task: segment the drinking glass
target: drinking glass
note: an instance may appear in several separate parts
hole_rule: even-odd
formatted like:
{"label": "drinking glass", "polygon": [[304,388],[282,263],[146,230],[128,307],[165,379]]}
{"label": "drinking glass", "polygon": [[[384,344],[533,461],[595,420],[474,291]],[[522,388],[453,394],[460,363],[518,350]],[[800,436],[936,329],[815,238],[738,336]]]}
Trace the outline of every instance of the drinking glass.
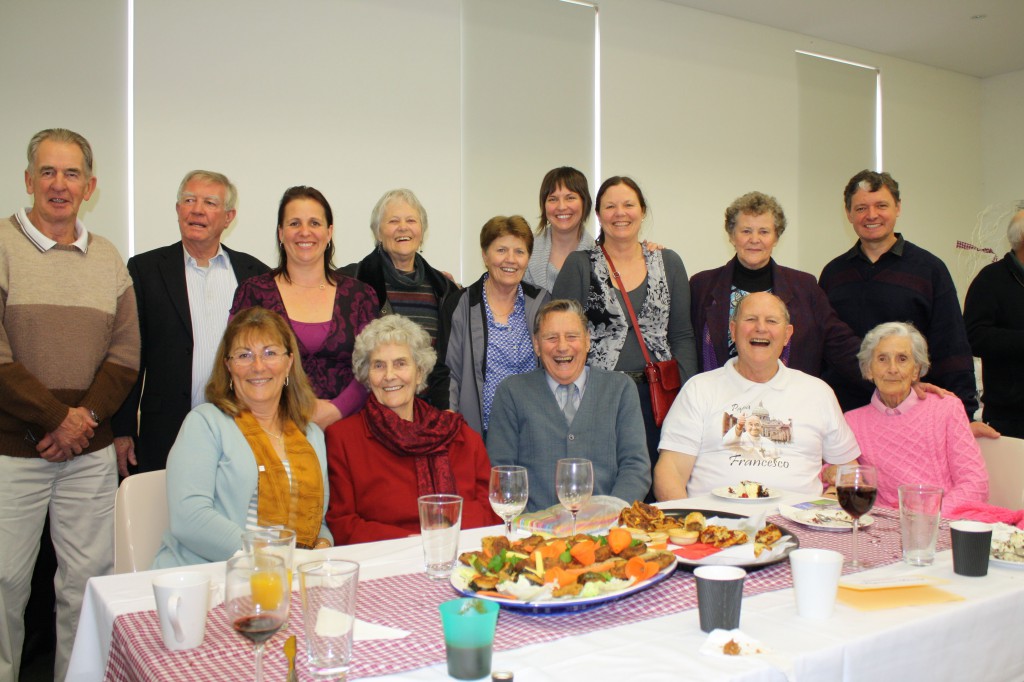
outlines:
{"label": "drinking glass", "polygon": [[227,560],[225,594],[225,609],[228,620],[236,631],[253,642],[255,653],[255,682],[263,682],[262,657],[264,645],[286,622],[290,603],[290,589],[286,587],[286,569],[282,557],[269,554],[251,555],[245,554]]}
{"label": "drinking glass", "polygon": [[580,458],[567,458],[558,460],[555,474],[556,492],[560,502],[573,517],[572,536],[576,535],[577,513],[590,498],[593,491],[594,477],[592,461]]}
{"label": "drinking glass", "polygon": [[352,653],[359,569],[359,563],[338,559],[331,559],[304,563],[298,567],[308,659],[310,670],[317,679],[346,680]]}
{"label": "drinking glass", "polygon": [[524,511],[529,495],[527,470],[521,466],[496,466],[491,469],[489,489],[489,501],[494,512],[504,520],[507,540],[513,541],[512,520]]}
{"label": "drinking glass", "polygon": [[865,563],[858,560],[858,530],[860,517],[870,511],[873,506],[877,496],[877,472],[874,466],[848,464],[839,466],[836,477],[837,498],[841,507],[853,518],[852,555],[850,560],[843,565],[859,569],[867,567]]}

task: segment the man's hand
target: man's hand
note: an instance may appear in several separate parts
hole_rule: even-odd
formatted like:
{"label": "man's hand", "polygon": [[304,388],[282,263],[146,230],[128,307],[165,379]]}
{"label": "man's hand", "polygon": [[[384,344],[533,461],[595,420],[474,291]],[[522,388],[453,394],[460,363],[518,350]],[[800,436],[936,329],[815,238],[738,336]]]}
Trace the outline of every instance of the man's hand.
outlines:
{"label": "man's hand", "polygon": [[43,458],[54,462],[65,461],[82,452],[88,445],[98,424],[91,416],[88,410],[82,407],[69,408],[64,421],[52,432],[43,438],[37,446],[37,450]]}
{"label": "man's hand", "polygon": [[932,394],[937,396],[941,399],[950,396],[954,396],[954,393],[933,384],[918,381],[913,383],[912,387],[919,399],[924,400],[927,394]]}
{"label": "man's hand", "polygon": [[138,463],[135,453],[133,437],[115,437],[114,444],[119,474],[123,477],[129,477],[128,464],[136,467]]}
{"label": "man's hand", "polygon": [[972,435],[976,438],[987,438],[996,439],[1002,436],[1001,434],[991,426],[983,422],[977,421],[972,421],[970,424]]}

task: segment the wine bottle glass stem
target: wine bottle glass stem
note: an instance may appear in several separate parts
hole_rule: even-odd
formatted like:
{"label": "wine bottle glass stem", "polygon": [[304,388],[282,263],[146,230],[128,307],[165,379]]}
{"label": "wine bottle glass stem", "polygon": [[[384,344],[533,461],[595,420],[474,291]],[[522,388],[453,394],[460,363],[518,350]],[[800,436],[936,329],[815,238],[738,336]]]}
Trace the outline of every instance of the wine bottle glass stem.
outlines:
{"label": "wine bottle glass stem", "polygon": [[255,647],[255,682],[263,682],[262,657],[264,645],[258,643]]}
{"label": "wine bottle glass stem", "polygon": [[852,538],[852,559],[851,563],[854,567],[858,567],[860,565],[858,559],[858,539],[859,517],[854,518]]}
{"label": "wine bottle glass stem", "polygon": [[512,517],[504,519],[505,523],[506,537],[511,543],[513,539],[512,530]]}
{"label": "wine bottle glass stem", "polygon": [[576,534],[576,527],[577,517],[578,511],[573,510],[575,511],[571,511],[572,519],[573,523],[572,524],[572,535],[575,536]]}

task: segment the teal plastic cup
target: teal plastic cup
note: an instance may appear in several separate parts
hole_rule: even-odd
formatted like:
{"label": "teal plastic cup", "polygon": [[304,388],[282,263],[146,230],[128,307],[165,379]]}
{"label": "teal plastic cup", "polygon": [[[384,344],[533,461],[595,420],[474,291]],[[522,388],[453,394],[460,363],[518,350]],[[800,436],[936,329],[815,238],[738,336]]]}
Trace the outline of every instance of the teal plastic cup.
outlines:
{"label": "teal plastic cup", "polygon": [[439,605],[446,646],[448,673],[450,677],[461,680],[477,680],[488,676],[491,671],[492,649],[499,609],[499,605],[494,602],[473,598],[463,598],[445,602]]}

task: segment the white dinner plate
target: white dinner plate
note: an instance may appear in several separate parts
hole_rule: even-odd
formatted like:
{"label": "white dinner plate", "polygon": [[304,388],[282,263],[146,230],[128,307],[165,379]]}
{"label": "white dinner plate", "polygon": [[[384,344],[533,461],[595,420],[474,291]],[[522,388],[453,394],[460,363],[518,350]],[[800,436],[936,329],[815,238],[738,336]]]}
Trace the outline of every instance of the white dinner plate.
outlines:
{"label": "white dinner plate", "polygon": [[460,571],[458,565],[451,575],[450,583],[457,592],[466,597],[474,597],[498,603],[503,608],[520,612],[544,615],[566,613],[587,610],[603,604],[610,603],[655,586],[670,576],[675,570],[678,564],[672,563],[649,579],[640,583],[635,583],[622,590],[593,597],[568,597],[534,601],[522,601],[510,599],[502,599],[478,594],[468,587],[468,582],[463,571]]}
{"label": "white dinner plate", "polygon": [[[853,525],[851,521],[844,521],[843,518],[850,518],[843,510],[835,508],[796,509],[782,505],[779,513],[784,517],[801,525],[819,530],[846,532],[852,532]],[[860,529],[874,524],[874,518],[865,513],[860,520]]]}
{"label": "white dinner plate", "polygon": [[990,563],[997,566],[1019,570],[1024,570],[1024,561],[1013,561],[1000,559],[990,556]]}
{"label": "white dinner plate", "polygon": [[[716,488],[711,491],[712,495],[717,497],[739,502],[764,502],[782,497],[781,493],[769,488],[764,488],[768,492],[768,496],[751,498],[742,496],[736,492],[730,491],[730,486],[725,486]],[[734,489],[738,490],[739,486],[735,486]]]}

